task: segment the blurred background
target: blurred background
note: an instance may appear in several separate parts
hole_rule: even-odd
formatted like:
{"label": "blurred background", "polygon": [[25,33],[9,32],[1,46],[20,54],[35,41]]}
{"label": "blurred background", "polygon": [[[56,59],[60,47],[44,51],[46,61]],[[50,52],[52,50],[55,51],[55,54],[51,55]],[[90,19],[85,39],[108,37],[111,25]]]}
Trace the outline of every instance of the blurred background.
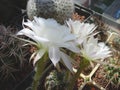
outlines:
{"label": "blurred background", "polygon": [[[75,3],[79,5],[81,5],[92,10],[94,10],[94,11],[99,13],[102,14],[107,15],[105,16],[115,19],[118,23],[120,20],[119,21],[120,17],[120,0],[74,0]],[[13,20],[17,18],[16,16],[18,16],[23,12],[20,10],[24,10],[26,9],[26,5],[28,0],[0,0],[0,23],[9,23],[13,22],[10,20]]]}

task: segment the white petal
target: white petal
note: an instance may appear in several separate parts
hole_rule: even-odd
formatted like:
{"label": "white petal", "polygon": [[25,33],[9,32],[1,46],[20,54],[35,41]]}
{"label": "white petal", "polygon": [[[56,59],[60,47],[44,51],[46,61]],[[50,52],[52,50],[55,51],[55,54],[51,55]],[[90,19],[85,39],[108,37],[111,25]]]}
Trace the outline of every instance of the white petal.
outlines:
{"label": "white petal", "polygon": [[111,52],[109,48],[104,44],[106,43],[98,43],[98,39],[93,37],[92,35],[90,38],[85,40],[83,43],[83,49],[81,53],[84,54],[82,55],[88,57],[89,60],[89,58],[93,60],[99,59],[103,59],[109,57]]}
{"label": "white petal", "polygon": [[30,58],[30,61],[34,58],[37,53],[37,51],[33,53]]}
{"label": "white petal", "polygon": [[68,42],[64,44],[63,43],[63,47],[64,47],[76,53],[80,53],[80,49],[78,48],[76,43],[74,42]]}
{"label": "white petal", "polygon": [[75,40],[75,36],[71,34],[68,34],[64,39],[63,37],[64,41],[66,41]]}
{"label": "white petal", "polygon": [[36,62],[40,59],[41,59],[44,54],[45,54],[46,50],[44,49],[40,49],[37,53],[34,59],[33,64],[34,66]]}
{"label": "white petal", "polygon": [[47,42],[50,41],[46,38],[45,38],[38,36],[34,36],[34,40],[40,42]]}
{"label": "white petal", "polygon": [[55,47],[49,47],[49,57],[52,62],[54,65],[55,67],[56,65],[60,60],[60,55],[59,51],[60,53],[59,48]]}
{"label": "white petal", "polygon": [[21,30],[15,35],[26,35],[27,36],[36,34],[34,32],[27,28],[25,28]]}
{"label": "white petal", "polygon": [[19,35],[24,35],[34,40],[34,36],[36,35],[34,32],[27,28],[25,28],[23,29],[16,34]]}
{"label": "white petal", "polygon": [[24,20],[22,24],[31,28],[32,30],[31,26],[33,26],[32,22],[29,20],[26,21],[28,22],[24,22]]}
{"label": "white petal", "polygon": [[72,72],[73,72],[73,70],[71,62],[72,60],[69,56],[62,52],[60,52],[61,57],[66,67]]}
{"label": "white petal", "polygon": [[33,30],[31,31],[35,31],[33,32],[38,33],[38,31],[40,28],[40,26],[36,23],[29,20],[27,21],[29,22],[23,22],[23,26],[24,25],[30,28],[31,29]]}

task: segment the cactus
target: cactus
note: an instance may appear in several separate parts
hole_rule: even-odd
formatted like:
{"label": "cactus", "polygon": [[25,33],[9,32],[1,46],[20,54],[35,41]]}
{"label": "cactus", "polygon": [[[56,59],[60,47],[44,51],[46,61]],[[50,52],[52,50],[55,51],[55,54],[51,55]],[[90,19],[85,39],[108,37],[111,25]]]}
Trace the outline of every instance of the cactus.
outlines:
{"label": "cactus", "polygon": [[116,49],[120,51],[120,37],[117,37],[113,39],[113,45]]}
{"label": "cactus", "polygon": [[69,18],[71,18],[71,17],[74,12],[74,5],[73,0],[29,0],[27,4],[27,12],[28,18],[32,20],[34,16],[42,17],[47,19],[48,18],[53,18],[59,22],[60,23],[64,23],[64,19],[65,20]]}
{"label": "cactus", "polygon": [[11,77],[14,79],[15,79],[14,74],[12,74],[18,71],[18,68],[22,68],[24,60],[26,60],[25,57],[27,57],[29,54],[28,49],[30,48],[26,47],[22,47],[22,46],[24,43],[13,37],[11,36],[14,35],[17,31],[18,29],[10,27],[10,26],[6,28],[5,26],[1,25],[0,26],[0,80],[1,78],[6,80]]}
{"label": "cactus", "polygon": [[113,86],[118,87],[119,87],[120,83],[120,65],[119,67],[120,63],[120,60],[116,60],[112,58],[111,60],[110,58],[110,61],[111,65],[106,65],[104,69],[105,69],[106,73],[105,77],[106,77]]}
{"label": "cactus", "polygon": [[52,70],[48,76],[46,77],[45,84],[45,90],[65,90],[65,86],[66,84],[64,80],[65,76],[65,72],[63,71],[64,72],[59,72],[56,70]]}

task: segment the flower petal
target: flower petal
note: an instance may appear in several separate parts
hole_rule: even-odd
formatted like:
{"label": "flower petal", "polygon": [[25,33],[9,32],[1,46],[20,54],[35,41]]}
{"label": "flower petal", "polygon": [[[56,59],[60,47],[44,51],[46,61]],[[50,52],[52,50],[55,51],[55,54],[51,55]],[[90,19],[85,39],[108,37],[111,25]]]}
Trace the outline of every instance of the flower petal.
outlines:
{"label": "flower petal", "polygon": [[68,43],[64,43],[63,46],[63,47],[68,49],[76,53],[80,53],[80,49],[77,47],[77,43],[73,42],[66,42]]}
{"label": "flower petal", "polygon": [[34,59],[33,64],[34,66],[36,62],[40,59],[41,59],[44,54],[45,54],[46,50],[45,49],[42,49],[38,50],[38,51]]}
{"label": "flower petal", "polygon": [[20,35],[31,36],[35,35],[35,33],[29,29],[27,28],[25,28],[23,29],[16,34],[16,35]]}
{"label": "flower petal", "polygon": [[60,53],[59,48],[55,47],[49,47],[49,57],[52,62],[54,65],[55,67],[56,65],[60,60],[60,55],[59,51]]}
{"label": "flower petal", "polygon": [[73,73],[73,70],[71,62],[72,60],[68,55],[62,52],[60,52],[60,53],[62,60],[67,68]]}
{"label": "flower petal", "polygon": [[38,36],[34,36],[34,40],[38,42],[47,42],[50,41],[46,38]]}
{"label": "flower petal", "polygon": [[81,56],[83,56],[89,60],[103,59],[108,57],[112,55],[110,55],[111,52],[109,48],[107,47],[109,46],[104,45],[106,44],[102,42],[98,43],[98,39],[93,37],[92,35],[90,38],[85,40],[82,45],[83,45],[83,49],[82,47],[81,53],[84,54]]}
{"label": "flower petal", "polygon": [[30,61],[34,58],[37,53],[37,51],[36,51],[31,55],[30,60]]}

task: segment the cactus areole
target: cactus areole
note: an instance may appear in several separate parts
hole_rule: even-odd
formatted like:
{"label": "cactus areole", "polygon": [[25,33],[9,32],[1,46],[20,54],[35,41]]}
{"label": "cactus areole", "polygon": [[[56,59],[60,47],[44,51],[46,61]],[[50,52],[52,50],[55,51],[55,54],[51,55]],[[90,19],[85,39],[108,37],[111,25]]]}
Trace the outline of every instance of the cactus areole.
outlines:
{"label": "cactus areole", "polygon": [[64,23],[65,20],[69,18],[71,18],[71,17],[74,12],[74,5],[73,0],[29,0],[27,4],[27,12],[28,18],[32,20],[34,16],[46,18],[46,19],[48,18],[52,18],[56,20],[60,23]]}

